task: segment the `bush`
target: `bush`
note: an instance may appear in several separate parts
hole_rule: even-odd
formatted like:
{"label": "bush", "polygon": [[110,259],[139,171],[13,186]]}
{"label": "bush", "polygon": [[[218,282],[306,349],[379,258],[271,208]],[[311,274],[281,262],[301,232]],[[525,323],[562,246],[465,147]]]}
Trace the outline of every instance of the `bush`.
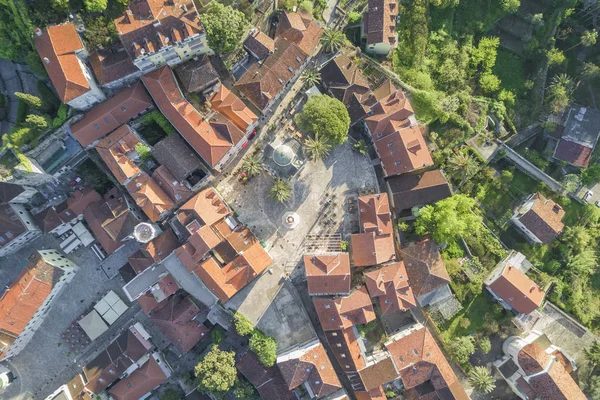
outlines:
{"label": "bush", "polygon": [[482,353],[487,354],[491,351],[492,346],[491,345],[490,339],[487,337],[481,337],[483,338],[479,339],[477,344],[478,348]]}
{"label": "bush", "polygon": [[376,327],[376,325],[375,321],[371,321],[365,325],[361,324],[357,325],[357,329],[360,334],[361,337],[363,338],[371,331]]}
{"label": "bush", "polygon": [[146,161],[150,160],[152,159],[152,155],[150,151],[149,147],[140,142],[135,145],[135,150],[141,160]]}
{"label": "bush", "polygon": [[469,361],[469,357],[475,350],[474,342],[473,338],[468,336],[456,338],[448,344],[448,348],[449,352],[456,360],[460,364],[464,364]]}
{"label": "bush", "polygon": [[234,315],[234,320],[236,332],[240,335],[244,336],[249,335],[253,333],[254,328],[251,322],[242,314],[236,311]]}
{"label": "bush", "polygon": [[179,400],[182,398],[179,392],[173,389],[167,389],[159,396],[160,400]]}
{"label": "bush", "polygon": [[260,363],[266,367],[270,367],[274,365],[277,356],[276,355],[277,343],[274,338],[271,337],[258,330],[255,330],[250,340],[250,350],[254,352],[257,356]]}
{"label": "bush", "polygon": [[224,331],[221,329],[217,328],[212,331],[211,336],[213,344],[217,345],[221,343],[223,341],[224,337]]}
{"label": "bush", "polygon": [[303,0],[299,3],[298,8],[301,10],[312,14],[313,10],[313,2],[310,0]]}
{"label": "bush", "polygon": [[171,135],[176,133],[176,129],[173,126],[163,114],[158,110],[154,110],[142,116],[139,121],[142,125],[147,124],[153,122],[160,126],[164,130],[167,135]]}
{"label": "bush", "polygon": [[66,104],[62,103],[59,107],[57,112],[57,116],[53,119],[52,125],[55,129],[61,126],[66,122],[68,118],[68,114],[69,106]]}
{"label": "bush", "polygon": [[348,13],[349,24],[350,22],[351,24],[359,22],[362,18],[362,14],[356,11],[352,11]]}

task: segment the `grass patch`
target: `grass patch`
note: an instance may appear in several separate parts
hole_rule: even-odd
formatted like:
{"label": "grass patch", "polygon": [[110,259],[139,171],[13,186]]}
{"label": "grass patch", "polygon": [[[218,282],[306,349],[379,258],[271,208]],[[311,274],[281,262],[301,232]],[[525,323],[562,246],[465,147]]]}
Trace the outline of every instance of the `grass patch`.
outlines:
{"label": "grass patch", "polygon": [[508,90],[513,90],[518,97],[522,96],[525,83],[525,69],[524,60],[519,56],[500,47],[498,47],[496,63],[493,69],[493,73],[501,79],[502,83],[502,87]]}
{"label": "grass patch", "polygon": [[[475,334],[483,332],[487,320],[492,320],[501,321],[510,317],[501,306],[491,300],[486,293],[482,293],[477,296],[459,313],[445,326],[441,326],[443,333],[447,340],[458,337]],[[462,319],[469,319],[470,325],[466,328],[460,324]]]}

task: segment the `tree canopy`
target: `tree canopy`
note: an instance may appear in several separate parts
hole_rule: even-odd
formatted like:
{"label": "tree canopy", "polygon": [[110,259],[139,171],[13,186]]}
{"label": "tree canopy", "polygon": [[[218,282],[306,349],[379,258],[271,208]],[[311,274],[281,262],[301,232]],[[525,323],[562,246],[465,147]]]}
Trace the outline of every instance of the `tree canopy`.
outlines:
{"label": "tree canopy", "polygon": [[455,358],[458,363],[463,364],[469,362],[469,356],[475,352],[474,338],[467,336],[454,338],[453,341],[448,344],[448,348],[451,355]]}
{"label": "tree canopy", "polygon": [[223,54],[228,53],[240,48],[243,36],[250,25],[245,16],[242,12],[234,9],[230,6],[226,6],[217,2],[212,2],[209,9],[201,17],[207,36],[210,48],[216,52]]}
{"label": "tree canopy", "polygon": [[464,194],[457,194],[443,200],[439,201],[433,205],[429,205],[421,209],[415,223],[415,230],[418,234],[423,235],[428,233],[432,234],[433,239],[438,243],[447,243],[454,242],[458,237],[470,235],[482,229],[482,217],[477,213],[478,205],[474,199]]}
{"label": "tree canopy", "polygon": [[350,118],[347,109],[343,103],[337,99],[326,95],[316,95],[309,98],[304,107],[303,111],[294,118],[296,122],[302,130],[311,132],[318,138],[325,139],[331,143],[336,145],[340,145],[346,141],[350,124]]}
{"label": "tree canopy", "polygon": [[108,0],[83,0],[86,8],[88,11],[97,13],[105,11],[108,5]]}
{"label": "tree canopy", "polygon": [[196,381],[198,390],[203,393],[213,392],[222,393],[226,392],[233,388],[237,380],[237,371],[235,365],[235,352],[231,351],[222,351],[215,345],[199,362],[195,368]]}
{"label": "tree canopy", "polygon": [[257,330],[255,330],[250,339],[250,350],[254,352],[257,356],[261,364],[267,367],[273,366],[275,362],[277,357],[276,355],[277,343],[275,339]]}

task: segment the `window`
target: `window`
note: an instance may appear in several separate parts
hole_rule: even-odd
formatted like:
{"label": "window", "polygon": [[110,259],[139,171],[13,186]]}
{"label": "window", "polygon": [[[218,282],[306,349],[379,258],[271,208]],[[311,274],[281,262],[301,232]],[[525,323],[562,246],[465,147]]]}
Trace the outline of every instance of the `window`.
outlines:
{"label": "window", "polygon": [[346,356],[343,352],[341,355],[342,358],[345,358]]}
{"label": "window", "polygon": [[341,343],[337,343],[336,346],[338,347],[342,347]]}
{"label": "window", "polygon": [[108,124],[109,123],[109,119],[105,117],[104,120],[104,122]]}
{"label": "window", "polygon": [[93,126],[95,129],[99,129],[99,125],[98,124],[94,124]]}
{"label": "window", "polygon": [[393,155],[397,154],[397,150],[392,150],[391,154]]}
{"label": "window", "polygon": [[122,106],[124,107],[121,107],[121,111],[124,112],[126,111],[126,107]]}
{"label": "window", "polygon": [[12,238],[14,236],[12,232],[10,231],[6,231],[5,235],[6,235],[7,238]]}
{"label": "window", "polygon": [[335,337],[336,335],[337,337],[337,333],[336,332],[332,332],[331,335]]}
{"label": "window", "polygon": [[377,133],[377,137],[380,138],[382,137],[382,132],[378,132],[380,133]]}
{"label": "window", "polygon": [[330,309],[330,305],[328,304],[326,304],[325,307],[326,309]]}
{"label": "window", "polygon": [[395,161],[395,165],[397,166],[401,164],[401,161]]}
{"label": "window", "polygon": [[388,145],[388,147],[392,147],[394,144],[394,142],[389,142]]}

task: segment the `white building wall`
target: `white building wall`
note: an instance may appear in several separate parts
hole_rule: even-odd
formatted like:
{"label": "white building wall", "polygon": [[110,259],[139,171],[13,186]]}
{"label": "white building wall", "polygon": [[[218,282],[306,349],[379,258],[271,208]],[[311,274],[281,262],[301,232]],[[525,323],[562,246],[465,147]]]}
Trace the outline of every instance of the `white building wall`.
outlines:
{"label": "white building wall", "polygon": [[14,216],[20,220],[27,230],[21,234],[15,237],[8,243],[0,249],[0,257],[12,254],[39,236],[42,232],[36,225],[30,213],[20,204],[10,204],[5,206],[10,208],[14,211]]}
{"label": "white building wall", "polygon": [[165,65],[173,66],[181,63],[199,55],[208,54],[214,54],[208,45],[206,34],[202,33],[187,38],[180,42],[167,46],[163,47],[154,53],[141,56],[133,60],[134,65],[140,69],[144,73],[152,71]]}

